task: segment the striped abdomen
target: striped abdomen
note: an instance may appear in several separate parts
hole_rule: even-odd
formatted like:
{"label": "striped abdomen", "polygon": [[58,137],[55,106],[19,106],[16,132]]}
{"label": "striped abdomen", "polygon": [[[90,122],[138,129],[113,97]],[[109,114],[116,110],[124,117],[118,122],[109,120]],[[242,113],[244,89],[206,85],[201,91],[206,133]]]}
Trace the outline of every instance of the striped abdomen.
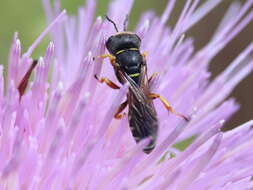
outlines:
{"label": "striped abdomen", "polygon": [[132,94],[130,90],[128,97],[130,99],[129,110],[128,119],[129,117],[129,125],[133,136],[136,142],[138,143],[139,141],[149,137],[151,138],[151,142],[144,148],[144,153],[149,153],[154,149],[156,141],[158,130],[158,122],[156,112],[153,105],[152,100],[147,99],[147,101],[143,102],[138,101]]}

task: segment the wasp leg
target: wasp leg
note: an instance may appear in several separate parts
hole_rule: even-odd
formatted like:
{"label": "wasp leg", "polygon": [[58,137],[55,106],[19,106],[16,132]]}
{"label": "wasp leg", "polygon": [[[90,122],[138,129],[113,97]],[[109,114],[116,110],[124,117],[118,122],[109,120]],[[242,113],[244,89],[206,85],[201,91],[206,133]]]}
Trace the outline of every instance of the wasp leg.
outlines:
{"label": "wasp leg", "polygon": [[109,54],[105,54],[95,57],[93,57],[93,61],[94,60],[97,58],[106,59],[104,58],[109,58],[110,61],[113,66],[115,65],[116,61],[116,59],[113,55]]}
{"label": "wasp leg", "polygon": [[146,58],[148,54],[145,50],[142,54],[142,55],[146,60]]}
{"label": "wasp leg", "polygon": [[160,73],[157,72],[155,72],[149,77],[148,82],[149,83]]}
{"label": "wasp leg", "polygon": [[107,78],[101,77],[103,78],[98,78],[97,75],[94,75],[94,76],[98,81],[98,82],[102,83],[106,83],[107,85],[113,89],[120,89],[120,87],[109,79]]}
{"label": "wasp leg", "polygon": [[190,122],[190,118],[187,118],[189,117],[183,115],[183,114],[177,112],[173,109],[168,101],[160,95],[158,94],[152,93],[148,96],[153,99],[159,98],[160,100],[168,111],[184,119],[184,120],[188,122],[189,120]]}
{"label": "wasp leg", "polygon": [[125,114],[126,113],[121,114],[121,113],[126,107],[128,103],[127,100],[121,104],[117,110],[114,116],[115,119],[121,119]]}
{"label": "wasp leg", "polygon": [[27,87],[29,79],[31,75],[31,74],[38,62],[38,60],[34,60],[33,62],[26,73],[25,74],[18,86],[18,90],[20,98],[22,97]]}
{"label": "wasp leg", "polygon": [[[111,59],[115,59],[115,57],[113,55],[109,54],[103,54],[99,56],[96,57],[98,58],[102,58],[103,59],[107,58]],[[95,58],[94,57],[94,59],[95,59]]]}

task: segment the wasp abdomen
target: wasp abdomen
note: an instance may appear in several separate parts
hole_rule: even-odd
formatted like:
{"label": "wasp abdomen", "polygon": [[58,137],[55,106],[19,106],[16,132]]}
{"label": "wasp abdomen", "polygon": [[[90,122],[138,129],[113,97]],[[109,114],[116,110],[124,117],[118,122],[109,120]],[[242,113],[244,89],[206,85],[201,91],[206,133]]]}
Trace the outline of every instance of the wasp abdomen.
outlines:
{"label": "wasp abdomen", "polygon": [[[153,126],[151,125],[152,127],[149,126],[151,130],[152,128],[156,130],[145,131],[144,127],[148,127],[148,126],[148,125],[144,125],[140,127],[141,126],[135,126],[134,124],[132,127],[130,123],[130,128],[133,136],[135,140],[137,143],[142,140],[146,138],[150,138],[150,143],[144,148],[144,152],[149,153],[153,150],[156,144],[157,131],[158,127],[157,122],[155,122]],[[134,121],[130,121],[131,124]]]}
{"label": "wasp abdomen", "polygon": [[129,105],[129,115],[128,113],[129,124],[132,134],[134,138],[137,143],[142,140],[146,138],[150,138],[150,143],[144,148],[144,152],[149,153],[154,149],[158,132],[158,121],[156,116],[156,112],[153,108],[150,102],[140,102],[132,95],[128,97],[131,99],[131,105]]}

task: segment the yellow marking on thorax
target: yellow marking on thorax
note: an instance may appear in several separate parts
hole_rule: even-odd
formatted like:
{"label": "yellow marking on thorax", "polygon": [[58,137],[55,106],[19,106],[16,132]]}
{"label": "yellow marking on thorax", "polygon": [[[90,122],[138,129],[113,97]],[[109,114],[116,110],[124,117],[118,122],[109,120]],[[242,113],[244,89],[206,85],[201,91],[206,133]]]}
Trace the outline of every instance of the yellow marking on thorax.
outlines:
{"label": "yellow marking on thorax", "polygon": [[121,50],[117,52],[116,51],[116,55],[117,55],[124,52],[126,50]]}
{"label": "yellow marking on thorax", "polygon": [[130,48],[128,49],[124,49],[117,52],[116,51],[116,55],[118,55],[128,50],[133,51],[138,51],[140,49],[136,48]]}
{"label": "yellow marking on thorax", "polygon": [[131,74],[128,76],[133,77],[137,77],[141,74],[139,73],[134,73],[136,74]]}

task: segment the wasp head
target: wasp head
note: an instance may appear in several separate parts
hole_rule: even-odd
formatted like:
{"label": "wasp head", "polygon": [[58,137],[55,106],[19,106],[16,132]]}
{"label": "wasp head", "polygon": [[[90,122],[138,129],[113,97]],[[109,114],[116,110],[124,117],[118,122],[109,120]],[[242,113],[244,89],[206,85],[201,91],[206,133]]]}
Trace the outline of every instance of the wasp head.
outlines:
{"label": "wasp head", "polygon": [[140,48],[141,40],[138,35],[135,34],[130,32],[123,32],[121,33],[117,33],[117,34],[110,37],[106,42],[106,47],[111,54],[116,55],[116,54],[118,51],[127,49],[131,48],[135,48],[139,49]]}

